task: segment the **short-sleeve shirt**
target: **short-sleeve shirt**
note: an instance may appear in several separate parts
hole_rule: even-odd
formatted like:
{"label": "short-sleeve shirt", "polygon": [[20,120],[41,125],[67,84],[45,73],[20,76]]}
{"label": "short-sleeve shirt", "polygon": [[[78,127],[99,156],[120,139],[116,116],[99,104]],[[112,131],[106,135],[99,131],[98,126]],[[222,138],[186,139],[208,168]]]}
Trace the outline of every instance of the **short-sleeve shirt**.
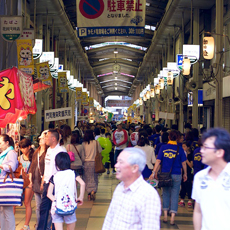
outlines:
{"label": "short-sleeve shirt", "polygon": [[[167,144],[162,146],[161,147],[158,154],[157,159],[161,160],[161,164],[162,166],[161,171],[164,172],[169,172],[171,168],[172,167],[172,171],[171,174],[175,174],[179,175],[181,174],[182,162],[186,161],[186,156],[183,149],[180,147],[179,146],[178,156],[176,157],[177,147],[177,145],[171,144]],[[175,162],[173,163],[175,156],[176,158]],[[172,166],[173,165],[173,168]]]}
{"label": "short-sleeve shirt", "polygon": [[30,166],[31,162],[28,160],[24,160],[23,156],[25,155],[23,153],[19,158],[19,162],[21,163],[25,173],[28,173],[29,171]]}
{"label": "short-sleeve shirt", "polygon": [[202,160],[200,151],[200,147],[198,148],[196,148],[193,153],[193,161],[194,175],[198,172],[204,168],[204,165],[201,160]]}
{"label": "short-sleeve shirt", "polygon": [[207,168],[200,171],[195,175],[194,180],[193,186],[192,197],[200,206],[202,214],[202,230],[215,230],[219,229],[224,230],[229,230],[230,228],[229,222],[230,210],[230,163],[228,163],[217,178],[218,179],[214,180],[209,176],[209,172],[212,168],[208,166]]}

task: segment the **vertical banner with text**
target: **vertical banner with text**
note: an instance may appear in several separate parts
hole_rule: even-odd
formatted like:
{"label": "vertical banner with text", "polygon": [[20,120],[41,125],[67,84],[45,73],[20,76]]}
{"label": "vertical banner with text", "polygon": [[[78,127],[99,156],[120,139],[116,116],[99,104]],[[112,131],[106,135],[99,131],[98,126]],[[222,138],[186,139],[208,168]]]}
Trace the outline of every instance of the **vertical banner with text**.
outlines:
{"label": "vertical banner with text", "polygon": [[58,72],[58,81],[59,91],[60,93],[64,93],[67,92],[68,88],[66,73],[67,72]]}

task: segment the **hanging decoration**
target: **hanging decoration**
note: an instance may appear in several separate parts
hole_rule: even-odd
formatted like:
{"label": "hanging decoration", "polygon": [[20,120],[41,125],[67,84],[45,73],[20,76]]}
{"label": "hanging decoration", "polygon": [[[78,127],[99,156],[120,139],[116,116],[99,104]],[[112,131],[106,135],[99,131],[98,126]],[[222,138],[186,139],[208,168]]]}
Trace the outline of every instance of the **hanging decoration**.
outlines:
{"label": "hanging decoration", "polygon": [[151,93],[150,94],[151,98],[154,98],[155,94],[155,90],[153,89],[151,89]]}
{"label": "hanging decoration", "polygon": [[43,83],[47,85],[52,86],[52,77],[50,73],[50,69],[49,67],[48,60],[47,62],[39,63],[36,64],[37,76],[37,78],[43,82]]}
{"label": "hanging decoration", "polygon": [[183,61],[183,66],[182,64],[183,71],[183,75],[189,75],[190,73],[190,59],[186,58],[184,58]]}
{"label": "hanging decoration", "polygon": [[89,101],[88,103],[88,96],[87,92],[82,92],[82,105],[88,105]]}
{"label": "hanging decoration", "polygon": [[167,77],[167,85],[172,85],[173,83],[173,73],[172,72],[168,72]]}
{"label": "hanging decoration", "polygon": [[164,79],[162,78],[160,79],[159,80],[159,89],[164,89]]}
{"label": "hanging decoration", "polygon": [[2,95],[0,98],[0,127],[5,128],[7,124],[12,123],[16,123],[19,117],[25,120],[28,114],[35,114],[37,110],[34,96],[33,87],[33,81],[32,77],[24,72],[19,70],[15,67],[0,72],[0,95]]}
{"label": "hanging decoration", "polygon": [[139,104],[142,105],[143,103],[143,101],[141,97],[139,99]]}
{"label": "hanging decoration", "polygon": [[76,99],[77,101],[82,100],[82,87],[76,87]]}
{"label": "hanging decoration", "polygon": [[214,53],[215,47],[214,38],[212,37],[204,37],[203,40],[203,57],[206,59],[212,59],[214,57]]}
{"label": "hanging decoration", "polygon": [[155,93],[157,96],[160,92],[160,88],[159,85],[156,85],[155,88]]}
{"label": "hanging decoration", "polygon": [[58,72],[58,81],[59,91],[60,93],[64,93],[67,92],[68,88],[66,73],[67,72]]}
{"label": "hanging decoration", "polygon": [[31,39],[27,39],[23,40],[24,39],[18,39],[17,41],[16,39],[17,47],[18,64],[18,68],[26,73],[30,75],[33,75],[34,73],[34,67],[33,52],[33,48],[32,41]]}

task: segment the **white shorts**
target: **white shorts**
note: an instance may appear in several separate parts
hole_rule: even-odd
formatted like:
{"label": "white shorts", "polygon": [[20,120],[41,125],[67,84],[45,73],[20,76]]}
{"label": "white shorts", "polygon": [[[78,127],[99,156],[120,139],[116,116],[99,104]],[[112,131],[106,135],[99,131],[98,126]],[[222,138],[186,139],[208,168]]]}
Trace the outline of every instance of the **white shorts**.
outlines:
{"label": "white shorts", "polygon": [[75,212],[71,215],[63,216],[56,214],[56,213],[51,215],[52,217],[52,223],[61,223],[65,222],[66,224],[70,224],[75,222],[77,221]]}

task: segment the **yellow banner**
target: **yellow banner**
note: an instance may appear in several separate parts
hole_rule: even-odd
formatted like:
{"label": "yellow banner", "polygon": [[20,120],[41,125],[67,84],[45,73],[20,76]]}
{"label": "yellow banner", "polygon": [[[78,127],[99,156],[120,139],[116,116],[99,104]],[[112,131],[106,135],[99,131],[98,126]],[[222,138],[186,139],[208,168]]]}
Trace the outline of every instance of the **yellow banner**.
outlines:
{"label": "yellow banner", "polygon": [[22,39],[18,39],[16,40],[17,44],[17,48],[18,64],[18,68],[23,71],[30,75],[34,74],[34,65],[33,54],[32,49],[33,51],[32,41],[31,39],[21,40]]}
{"label": "yellow banner", "polygon": [[51,85],[52,87],[52,77],[50,73],[50,70],[48,62],[42,62],[44,63],[40,63],[36,64],[37,76],[39,80],[43,80],[41,81],[47,85]]}
{"label": "yellow banner", "polygon": [[93,108],[94,106],[94,99],[91,97],[89,97],[89,107]]}
{"label": "yellow banner", "polygon": [[80,87],[76,87],[76,100],[82,100],[82,88]]}
{"label": "yellow banner", "polygon": [[82,92],[82,105],[88,105],[88,96],[87,92]]}
{"label": "yellow banner", "polygon": [[58,72],[58,80],[59,92],[62,93],[67,92],[68,88],[66,73],[67,72]]}

